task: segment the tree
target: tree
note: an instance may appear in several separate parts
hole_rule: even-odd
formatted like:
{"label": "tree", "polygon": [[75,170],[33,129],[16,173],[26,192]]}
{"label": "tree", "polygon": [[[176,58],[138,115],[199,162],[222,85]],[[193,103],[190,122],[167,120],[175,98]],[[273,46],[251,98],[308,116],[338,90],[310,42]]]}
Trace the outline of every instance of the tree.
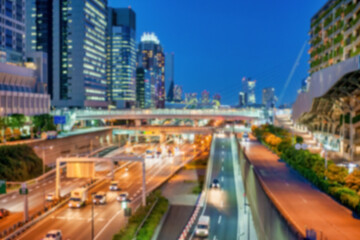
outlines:
{"label": "tree", "polygon": [[360,192],[360,170],[357,169],[355,170],[345,178],[345,182],[346,186],[353,190],[357,191],[355,192]]}
{"label": "tree", "polygon": [[335,184],[337,183],[342,184],[345,182],[345,178],[347,177],[348,173],[347,169],[344,167],[337,166],[336,164],[330,164],[325,172],[325,176],[328,178],[329,182]]}
{"label": "tree", "polygon": [[7,127],[5,130],[5,138],[6,140],[10,140],[11,136],[12,138],[12,133],[11,128]]}
{"label": "tree", "polygon": [[296,142],[297,143],[302,144],[304,141],[303,137],[299,136],[296,136],[296,140],[295,138]]}
{"label": "tree", "polygon": [[33,130],[34,134],[35,133],[42,131],[51,131],[56,130],[56,127],[54,123],[53,122],[53,118],[51,115],[47,114],[43,114],[41,115],[37,115],[32,118],[32,122],[34,127]]}
{"label": "tree", "polygon": [[13,131],[13,136],[16,140],[20,139],[21,134],[21,130],[20,132],[19,128],[15,128]]}
{"label": "tree", "polygon": [[9,117],[9,121],[8,125],[12,128],[21,128],[25,125],[26,119],[25,115],[21,114],[14,114]]}

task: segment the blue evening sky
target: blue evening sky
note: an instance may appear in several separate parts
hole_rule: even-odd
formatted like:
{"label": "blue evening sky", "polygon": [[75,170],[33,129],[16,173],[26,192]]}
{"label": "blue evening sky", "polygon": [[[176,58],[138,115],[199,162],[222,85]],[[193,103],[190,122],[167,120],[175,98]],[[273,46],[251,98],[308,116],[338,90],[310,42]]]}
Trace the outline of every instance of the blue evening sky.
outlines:
{"label": "blue evening sky", "polygon": [[327,0],[221,0],[217,1],[213,0],[109,0],[109,6],[116,7],[126,7],[131,6],[137,16],[137,37],[138,41],[144,31],[156,33],[165,51],[175,53],[175,83],[183,86],[184,92],[200,92],[206,88],[211,94],[220,93],[223,104],[238,104],[238,93],[241,89],[241,80],[243,76],[248,76],[257,80],[256,93],[257,102],[261,103],[261,89],[265,87],[274,87],[277,97],[281,95],[287,78],[304,43],[306,43],[305,51],[286,91],[282,103],[292,103],[296,98],[297,90],[300,86],[301,80],[306,77],[309,66],[307,52],[309,48],[307,43],[311,17],[325,4]]}

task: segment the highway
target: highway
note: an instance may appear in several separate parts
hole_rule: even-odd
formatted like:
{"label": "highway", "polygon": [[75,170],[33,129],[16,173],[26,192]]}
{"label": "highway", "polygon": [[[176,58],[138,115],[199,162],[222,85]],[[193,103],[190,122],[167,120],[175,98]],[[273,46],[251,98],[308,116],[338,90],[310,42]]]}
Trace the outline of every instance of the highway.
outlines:
{"label": "highway", "polygon": [[[50,206],[50,202],[45,201],[45,196],[49,193],[55,193],[55,172],[42,179],[37,183],[29,185],[28,189],[29,193],[28,196],[29,216],[31,216],[42,210],[46,206]],[[10,215],[5,218],[0,220],[0,232],[1,232],[7,229],[11,226],[19,222],[24,220],[23,212],[24,204],[24,196],[20,195],[18,191],[13,192],[5,195],[0,198],[1,208],[4,208],[10,211]],[[61,174],[61,195],[63,196],[69,193],[73,189],[80,186],[86,184],[90,180],[82,179],[72,179],[66,178],[66,174]],[[101,163],[96,165],[96,170],[101,170],[105,167],[105,163]],[[121,154],[124,150],[119,148],[117,151]],[[107,152],[106,148],[105,150],[100,152],[100,154],[103,152]]]}
{"label": "highway", "polygon": [[[22,235],[18,239],[42,239],[48,231],[55,229],[60,229],[63,234],[63,239],[82,239],[86,240],[91,239],[91,204],[79,209],[69,209],[67,205],[63,206],[47,217],[35,225]],[[94,211],[95,239],[109,239],[125,225],[126,221],[122,207],[120,203],[116,201],[117,192],[107,192],[107,204],[94,206]],[[146,159],[146,189],[148,191],[162,183],[166,178],[172,174],[176,167],[180,165],[185,159],[185,154],[173,157],[164,156],[160,159]],[[125,167],[118,170],[115,174],[115,179],[119,180],[123,189],[128,192],[131,201],[131,207],[135,208],[139,206],[141,202],[142,170],[141,163],[133,162],[127,162]],[[88,192],[108,191],[110,180],[106,180]],[[186,154],[187,158],[193,157],[193,149],[192,145],[186,144],[181,147],[179,151],[187,153],[191,152],[191,154]]]}
{"label": "highway", "polygon": [[[210,231],[207,239],[216,240],[232,240],[247,239],[256,240],[257,238],[251,217],[251,213],[248,209],[244,209],[245,205],[243,196],[244,190],[244,186],[242,181],[238,155],[238,150],[236,140],[234,135],[227,136],[217,135],[214,140],[212,147],[209,161],[207,182],[205,188],[205,201],[200,215],[210,216]],[[220,183],[220,189],[210,188],[210,185],[213,179],[218,179]],[[190,238],[193,239],[204,239],[195,237],[194,230]]]}

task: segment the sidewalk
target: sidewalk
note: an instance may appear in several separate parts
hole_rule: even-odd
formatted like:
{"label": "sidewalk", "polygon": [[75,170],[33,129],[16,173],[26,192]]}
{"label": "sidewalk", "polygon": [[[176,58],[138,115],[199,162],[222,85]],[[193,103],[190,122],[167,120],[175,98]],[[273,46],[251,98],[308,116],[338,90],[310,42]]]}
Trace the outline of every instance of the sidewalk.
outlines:
{"label": "sidewalk", "polygon": [[281,214],[300,232],[304,235],[307,228],[315,230],[320,238],[321,235],[324,239],[331,240],[360,239],[360,219],[356,219],[350,210],[346,208],[313,186],[306,180],[289,167],[283,162],[279,161],[279,157],[271,152],[257,141],[253,141],[245,145],[245,153],[248,159],[254,167],[254,169],[266,193]]}
{"label": "sidewalk", "polygon": [[192,193],[193,188],[197,186],[197,180],[198,178],[196,169],[182,169],[179,173],[169,180],[167,184],[163,187],[162,191],[164,196],[168,199],[170,203],[170,207],[168,213],[166,217],[163,225],[157,238],[159,240],[177,240],[185,225],[188,221],[193,211],[198,195]]}

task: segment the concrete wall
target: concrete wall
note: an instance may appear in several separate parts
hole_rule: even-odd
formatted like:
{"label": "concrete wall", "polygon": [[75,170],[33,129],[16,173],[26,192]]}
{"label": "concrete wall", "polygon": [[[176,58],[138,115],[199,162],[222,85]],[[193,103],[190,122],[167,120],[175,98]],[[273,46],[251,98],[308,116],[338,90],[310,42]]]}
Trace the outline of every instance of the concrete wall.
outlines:
{"label": "concrete wall", "polygon": [[240,164],[243,180],[245,184],[246,195],[250,206],[256,231],[259,240],[290,240],[303,239],[297,235],[290,225],[282,216],[273,204],[267,195],[262,186],[250,162],[247,160],[242,151],[239,151]]}
{"label": "concrete wall", "polygon": [[[45,161],[46,165],[53,166],[55,163],[57,158],[62,156],[63,157],[79,154],[86,153],[90,152],[90,142],[92,139],[92,149],[95,150],[110,143],[113,143],[116,139],[112,137],[112,129],[108,129],[104,130],[100,130],[95,132],[87,133],[76,135],[50,140],[43,140],[27,144],[35,149],[34,150],[39,157],[42,158],[42,147],[46,147],[45,154]],[[52,150],[48,148],[52,146]]]}

